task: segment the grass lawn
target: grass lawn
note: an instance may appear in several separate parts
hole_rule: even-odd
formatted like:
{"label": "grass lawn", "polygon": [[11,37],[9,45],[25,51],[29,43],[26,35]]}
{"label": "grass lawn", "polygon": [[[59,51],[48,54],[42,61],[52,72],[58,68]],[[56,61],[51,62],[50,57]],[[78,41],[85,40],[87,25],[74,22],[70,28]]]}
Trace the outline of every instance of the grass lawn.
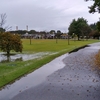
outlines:
{"label": "grass lawn", "polygon": [[[23,43],[23,53],[31,53],[29,54],[40,52],[52,52],[56,54],[44,56],[41,59],[39,58],[27,61],[20,61],[5,63],[0,63],[0,88],[4,86],[9,83],[13,82],[16,79],[20,78],[20,77],[33,71],[45,64],[49,62],[55,58],[70,51],[74,49],[85,45],[88,44],[96,42],[100,42],[97,40],[91,40],[85,41],[87,40],[81,41],[76,41],[70,40],[70,45],[68,45],[68,40],[64,39],[58,39],[57,42],[57,44],[55,39],[32,39],[32,43],[30,46],[30,39],[22,39]],[[58,53],[55,53],[56,52]]]}

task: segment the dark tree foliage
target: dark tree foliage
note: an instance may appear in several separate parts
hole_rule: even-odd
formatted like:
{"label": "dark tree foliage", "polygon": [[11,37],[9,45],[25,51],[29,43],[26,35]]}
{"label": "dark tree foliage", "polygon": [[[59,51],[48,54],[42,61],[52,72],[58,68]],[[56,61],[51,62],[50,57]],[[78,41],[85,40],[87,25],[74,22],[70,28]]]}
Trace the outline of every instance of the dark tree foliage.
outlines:
{"label": "dark tree foliage", "polygon": [[[95,13],[96,12],[100,13],[100,0],[90,0],[93,1],[93,5],[92,5],[88,8],[90,9],[89,12],[91,13]],[[96,30],[100,32],[100,21],[98,21],[96,25]],[[87,1],[91,1],[89,0],[84,0]]]}
{"label": "dark tree foliage", "polygon": [[89,12],[92,13],[99,12],[100,14],[100,0],[84,0],[87,1],[93,1],[93,5],[92,5],[88,8],[90,9]]}
{"label": "dark tree foliage", "polygon": [[28,31],[24,30],[18,30],[14,31],[8,31],[13,34],[13,33],[22,35],[26,33]]}
{"label": "dark tree foliage", "polygon": [[22,52],[22,47],[23,49],[22,42],[19,35],[17,34],[12,34],[8,32],[4,32],[6,33],[0,33],[0,48],[3,52],[7,52],[7,56],[8,56],[10,55],[10,51],[13,50],[16,52]]}
{"label": "dark tree foliage", "polygon": [[71,35],[72,37],[73,33],[77,35],[79,41],[80,36],[84,37],[84,35],[88,36],[86,35],[89,34],[90,30],[91,32],[91,29],[87,23],[87,21],[83,18],[78,18],[76,21],[74,18],[70,25],[68,29],[69,31],[69,35]]}
{"label": "dark tree foliage", "polygon": [[60,30],[57,30],[57,33],[55,35],[56,38],[60,39],[62,34]]}
{"label": "dark tree foliage", "polygon": [[55,30],[51,30],[50,33],[51,34],[55,34],[56,33]]}
{"label": "dark tree foliage", "polygon": [[99,39],[100,35],[99,31],[97,30],[93,30],[90,35],[91,36],[95,39]]}
{"label": "dark tree foliage", "polygon": [[97,29],[100,33],[100,22],[97,22],[97,26],[96,24],[97,28]]}
{"label": "dark tree foliage", "polygon": [[89,12],[92,13],[99,12],[100,14],[100,0],[84,0],[87,1],[93,1],[93,5],[92,5],[88,8],[90,9]]}
{"label": "dark tree foliage", "polygon": [[27,33],[32,34],[37,34],[37,31],[33,30],[31,30]]}
{"label": "dark tree foliage", "polygon": [[94,23],[89,25],[90,26],[92,30],[97,30],[97,23]]}

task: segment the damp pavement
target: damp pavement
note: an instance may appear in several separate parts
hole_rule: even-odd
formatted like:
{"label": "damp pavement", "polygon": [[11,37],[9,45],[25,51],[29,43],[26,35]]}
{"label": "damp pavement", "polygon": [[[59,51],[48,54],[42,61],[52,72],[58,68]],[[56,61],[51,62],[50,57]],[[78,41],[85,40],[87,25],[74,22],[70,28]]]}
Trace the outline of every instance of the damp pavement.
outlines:
{"label": "damp pavement", "polygon": [[17,81],[11,85],[6,86],[5,88],[0,91],[0,100],[100,100],[100,72],[97,67],[94,63],[94,56],[98,51],[100,48],[100,43],[96,43],[89,45],[89,47],[86,47],[70,54],[66,54],[59,57],[47,64],[42,67],[41,68]]}

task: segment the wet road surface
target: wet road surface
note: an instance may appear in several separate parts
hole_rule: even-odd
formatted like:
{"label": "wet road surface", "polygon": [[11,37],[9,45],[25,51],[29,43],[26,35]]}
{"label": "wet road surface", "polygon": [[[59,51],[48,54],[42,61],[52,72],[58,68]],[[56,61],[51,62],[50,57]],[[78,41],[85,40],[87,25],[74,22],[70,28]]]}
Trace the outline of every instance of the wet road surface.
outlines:
{"label": "wet road surface", "polygon": [[[64,56],[63,62],[65,65],[60,64],[65,67],[59,68],[59,69],[52,72],[45,76],[45,78],[38,84],[34,86],[34,82],[33,84],[32,82],[33,86],[32,85],[30,88],[23,90],[25,91],[20,91],[15,95],[11,97],[8,96],[9,100],[100,100],[100,72],[96,67],[93,61],[94,60],[94,56],[98,51],[100,48],[100,43],[95,43],[97,44],[93,44],[89,47],[87,47],[76,52],[74,52],[68,55],[69,56]],[[57,65],[53,63],[54,64],[49,64],[49,66],[55,67],[59,66]],[[45,69],[44,73],[48,73],[49,71],[50,70],[46,71]],[[60,65],[59,60],[56,60],[59,62],[55,62]],[[40,74],[40,78],[38,79],[42,78]],[[0,100],[4,100],[5,99],[0,99]],[[29,80],[28,82],[30,82]],[[34,78],[33,79],[34,81]],[[6,94],[5,95],[6,97]]]}
{"label": "wet road surface", "polygon": [[[67,54],[65,54],[55,59],[49,63],[45,65],[31,73],[25,76],[20,79],[15,81],[14,83],[10,85],[10,84],[4,87],[5,88],[0,91],[0,100],[11,100],[11,98],[12,98],[18,94],[26,90],[36,86],[40,84],[45,81],[46,77],[50,75],[57,70],[63,68],[65,65],[62,60],[67,56],[69,55]],[[25,100],[27,100],[26,98]]]}

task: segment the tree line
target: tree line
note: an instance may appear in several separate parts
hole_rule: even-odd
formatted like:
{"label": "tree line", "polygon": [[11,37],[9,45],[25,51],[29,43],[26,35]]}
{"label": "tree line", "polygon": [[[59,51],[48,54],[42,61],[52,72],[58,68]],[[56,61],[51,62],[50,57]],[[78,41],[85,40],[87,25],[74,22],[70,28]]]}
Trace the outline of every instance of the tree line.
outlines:
{"label": "tree line", "polygon": [[77,36],[79,41],[81,37],[82,38],[84,39],[85,38],[87,38],[87,39],[92,37],[92,38],[96,39],[95,38],[99,39],[100,35],[100,32],[98,28],[98,22],[88,25],[88,21],[86,19],[82,18],[78,18],[77,20],[75,19],[74,18],[69,26],[68,30],[69,30],[68,34],[72,36],[73,34]]}

